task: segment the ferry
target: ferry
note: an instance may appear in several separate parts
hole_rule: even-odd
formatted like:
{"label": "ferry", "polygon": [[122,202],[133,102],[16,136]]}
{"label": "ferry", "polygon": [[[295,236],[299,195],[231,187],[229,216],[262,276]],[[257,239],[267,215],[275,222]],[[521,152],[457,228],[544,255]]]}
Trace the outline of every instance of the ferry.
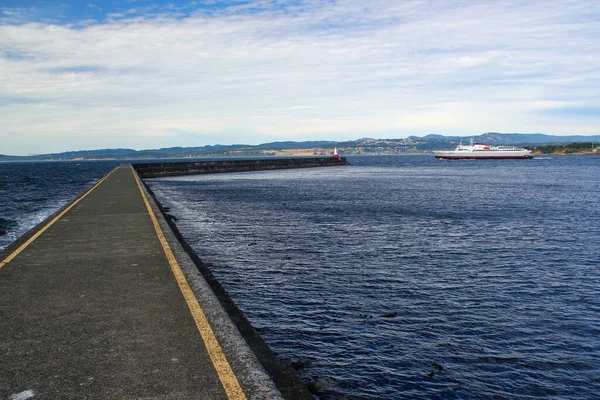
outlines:
{"label": "ferry", "polygon": [[525,149],[512,146],[490,146],[479,143],[474,143],[473,139],[470,140],[470,145],[463,145],[462,142],[452,151],[434,151],[433,153],[436,159],[531,159],[532,157],[531,151]]}

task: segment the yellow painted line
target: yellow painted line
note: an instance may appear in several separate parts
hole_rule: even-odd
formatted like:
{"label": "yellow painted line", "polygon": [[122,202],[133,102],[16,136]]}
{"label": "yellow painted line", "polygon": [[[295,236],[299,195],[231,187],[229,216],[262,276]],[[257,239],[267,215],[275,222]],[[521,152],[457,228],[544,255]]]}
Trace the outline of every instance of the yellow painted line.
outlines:
{"label": "yellow painted line", "polygon": [[229,400],[245,400],[246,397],[213,331],[203,311],[185,277],[161,229],[157,219],[143,190],[139,178],[131,166],[132,171],[157,234],[176,280],[185,299],[214,366]]}
{"label": "yellow painted line", "polygon": [[71,204],[36,233],[1,262],[0,263],[0,268],[4,267],[7,264],[11,261],[31,244],[35,240],[51,226],[83,199],[96,188],[112,174],[119,166],[110,172],[99,181],[87,191],[80,197]]}

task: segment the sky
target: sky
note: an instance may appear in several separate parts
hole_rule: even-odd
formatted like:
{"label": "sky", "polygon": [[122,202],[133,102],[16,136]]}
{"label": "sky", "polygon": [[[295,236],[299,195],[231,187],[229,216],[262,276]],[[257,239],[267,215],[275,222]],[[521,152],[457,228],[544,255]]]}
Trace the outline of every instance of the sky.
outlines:
{"label": "sky", "polygon": [[436,134],[465,136],[487,132],[545,133],[555,135],[600,135],[600,0],[489,0],[200,0],[196,1],[96,0],[72,1],[48,0],[0,0],[0,154],[25,155],[85,149],[118,148],[142,149],[220,144],[256,144],[274,141],[347,140],[362,138],[398,138]]}

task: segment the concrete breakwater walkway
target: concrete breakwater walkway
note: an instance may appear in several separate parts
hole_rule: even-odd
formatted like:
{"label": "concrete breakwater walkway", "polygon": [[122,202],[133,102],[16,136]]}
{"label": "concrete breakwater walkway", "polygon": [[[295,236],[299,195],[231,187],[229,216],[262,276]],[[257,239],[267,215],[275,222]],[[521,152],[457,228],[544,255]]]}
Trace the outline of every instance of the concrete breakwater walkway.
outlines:
{"label": "concrete breakwater walkway", "polygon": [[270,372],[266,372],[258,358],[274,358],[268,354],[257,357],[237,329],[192,260],[181,246],[131,166],[125,165],[114,170],[88,191],[0,254],[0,399],[142,399],[311,399],[310,394],[287,367],[271,360]]}
{"label": "concrete breakwater walkway", "polygon": [[342,166],[349,165],[345,157],[334,158],[332,157],[322,157],[302,158],[298,157],[296,158],[247,159],[235,159],[204,161],[174,162],[142,163],[133,164],[133,166],[141,178],[148,178],[197,174],[221,173],[249,171],[261,171],[268,170],[321,167]]}

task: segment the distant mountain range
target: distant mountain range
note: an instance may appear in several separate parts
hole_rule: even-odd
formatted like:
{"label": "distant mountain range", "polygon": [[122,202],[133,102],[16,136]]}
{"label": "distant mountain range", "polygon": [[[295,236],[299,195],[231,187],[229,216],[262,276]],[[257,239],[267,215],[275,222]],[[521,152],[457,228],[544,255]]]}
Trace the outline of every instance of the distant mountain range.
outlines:
{"label": "distant mountain range", "polygon": [[432,134],[422,137],[412,136],[401,139],[378,139],[366,138],[350,141],[335,141],[275,142],[256,145],[245,145],[241,144],[227,145],[210,145],[198,147],[176,147],[147,150],[117,149],[86,150],[28,156],[18,156],[0,155],[0,161],[72,160],[116,159],[121,160],[142,160],[214,157],[287,156],[307,156],[330,155],[335,146],[342,155],[426,153],[437,150],[454,148],[460,141],[467,143],[472,137],[475,141],[493,145],[513,145],[534,147],[544,145],[557,145],[581,142],[600,142],[600,135],[594,136],[555,136],[543,134],[500,133],[491,132],[473,136],[447,136]]}

